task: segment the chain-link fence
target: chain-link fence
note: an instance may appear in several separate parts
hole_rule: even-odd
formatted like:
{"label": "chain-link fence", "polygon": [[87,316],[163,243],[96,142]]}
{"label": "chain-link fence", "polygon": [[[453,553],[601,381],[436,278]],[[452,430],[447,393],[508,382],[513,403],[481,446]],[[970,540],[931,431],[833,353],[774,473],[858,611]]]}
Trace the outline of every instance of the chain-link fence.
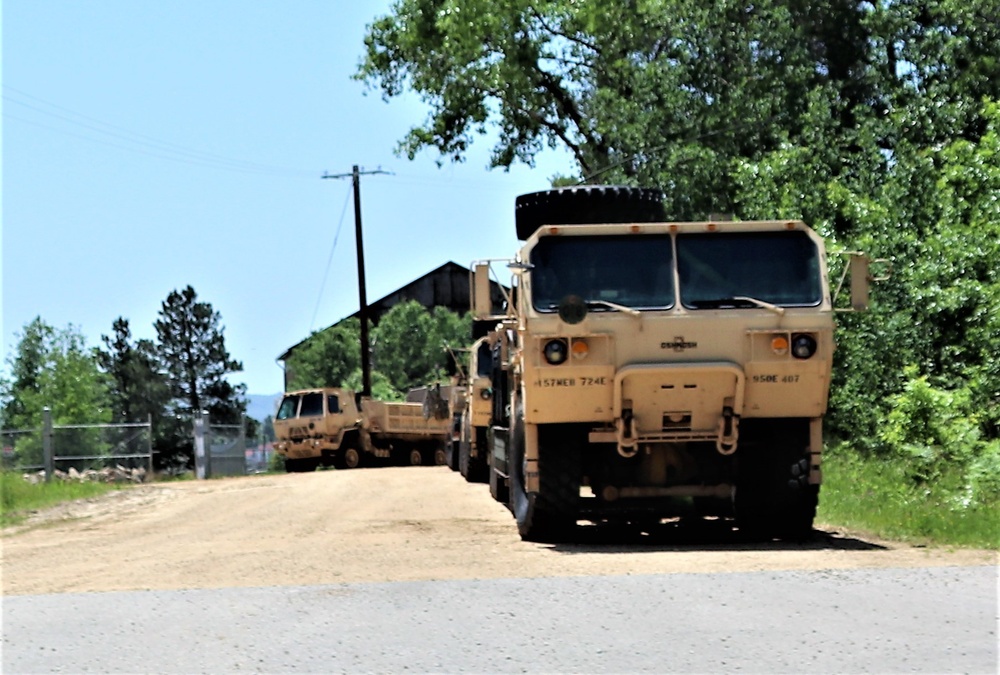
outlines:
{"label": "chain-link fence", "polygon": [[[46,408],[43,413],[43,427],[31,429],[0,429],[0,466],[5,470],[24,472],[45,471],[46,481],[58,473],[97,471],[121,468],[130,472],[153,473],[153,450],[152,420],[141,423],[91,424],[56,425],[52,423],[51,412]],[[245,415],[238,424],[211,424],[207,411],[193,417],[192,427],[195,457],[195,473],[197,478],[243,475],[267,470],[271,449],[261,436],[248,446],[246,431],[247,421]]]}
{"label": "chain-link fence", "polygon": [[79,472],[111,468],[140,469],[153,473],[153,455],[151,422],[141,423],[54,425],[52,445],[55,469],[66,471],[73,469]]}
{"label": "chain-link fence", "polygon": [[153,472],[152,424],[150,419],[140,423],[121,423],[57,425],[52,423],[51,410],[44,408],[42,428],[0,431],[2,442],[2,465],[5,470],[26,471],[45,471],[46,481],[57,473],[96,471],[121,468],[133,472]]}
{"label": "chain-link fence", "polygon": [[42,427],[37,428],[17,430],[9,429],[0,430],[0,446],[2,450],[0,457],[0,465],[4,470],[19,471],[35,471],[44,469],[45,465],[42,453]]}

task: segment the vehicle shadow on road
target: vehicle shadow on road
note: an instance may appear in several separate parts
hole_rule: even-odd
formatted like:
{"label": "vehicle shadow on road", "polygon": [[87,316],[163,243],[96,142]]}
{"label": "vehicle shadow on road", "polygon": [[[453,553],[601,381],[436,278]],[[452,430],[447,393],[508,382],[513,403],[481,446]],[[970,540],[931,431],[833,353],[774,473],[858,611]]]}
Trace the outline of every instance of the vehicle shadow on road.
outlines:
{"label": "vehicle shadow on road", "polygon": [[701,520],[687,521],[682,519],[645,527],[617,524],[582,525],[578,527],[571,543],[550,544],[549,549],[562,553],[612,553],[646,551],[714,550],[718,551],[785,550],[826,550],[849,551],[886,550],[885,546],[834,531],[814,529],[809,537],[796,540],[762,540],[740,532],[732,523],[722,520]]}

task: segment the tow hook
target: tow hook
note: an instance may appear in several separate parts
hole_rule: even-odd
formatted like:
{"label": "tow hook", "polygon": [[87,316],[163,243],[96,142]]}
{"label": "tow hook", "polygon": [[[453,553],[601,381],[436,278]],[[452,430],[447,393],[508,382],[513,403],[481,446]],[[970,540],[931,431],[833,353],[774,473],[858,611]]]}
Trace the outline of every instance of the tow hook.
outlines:
{"label": "tow hook", "polygon": [[722,418],[720,424],[719,436],[716,443],[718,452],[723,455],[731,455],[737,450],[738,427],[739,419],[734,413],[730,406],[726,406],[723,410]]}
{"label": "tow hook", "polygon": [[617,428],[618,453],[623,457],[630,458],[635,456],[638,452],[638,435],[636,430],[634,417],[631,409],[623,409],[622,416],[618,421]]}

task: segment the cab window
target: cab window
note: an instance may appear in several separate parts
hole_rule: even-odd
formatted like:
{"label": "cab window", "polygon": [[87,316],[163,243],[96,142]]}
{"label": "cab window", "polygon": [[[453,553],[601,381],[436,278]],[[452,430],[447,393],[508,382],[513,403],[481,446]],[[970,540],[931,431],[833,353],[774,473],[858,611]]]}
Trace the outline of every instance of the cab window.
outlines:
{"label": "cab window", "polygon": [[296,394],[291,396],[285,396],[282,401],[277,412],[276,417],[277,420],[283,420],[295,418],[299,400],[299,398]]}
{"label": "cab window", "polygon": [[541,312],[555,312],[565,297],[575,295],[583,299],[591,311],[610,311],[601,301],[641,309],[668,309],[674,304],[672,243],[669,234],[648,235],[542,237],[530,254],[533,306]]}
{"label": "cab window", "polygon": [[678,234],[677,252],[682,304],[689,309],[754,308],[755,304],[743,298],[751,298],[781,306],[814,306],[820,304],[822,297],[819,252],[814,242],[802,231],[785,232],[705,233]]}
{"label": "cab window", "polygon": [[339,399],[337,395],[329,395],[327,398],[327,408],[329,413],[332,414],[340,413],[341,411],[339,404]]}
{"label": "cab window", "polygon": [[323,413],[323,394],[318,392],[303,395],[299,417],[314,416],[321,416]]}

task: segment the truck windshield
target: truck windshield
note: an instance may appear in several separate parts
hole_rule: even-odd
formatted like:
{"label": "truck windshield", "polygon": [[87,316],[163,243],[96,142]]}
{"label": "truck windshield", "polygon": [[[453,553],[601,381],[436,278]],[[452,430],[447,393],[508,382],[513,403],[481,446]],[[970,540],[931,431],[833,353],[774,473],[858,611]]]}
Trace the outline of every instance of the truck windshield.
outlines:
{"label": "truck windshield", "polygon": [[291,395],[283,398],[276,415],[276,420],[282,420],[294,418],[296,415],[298,405],[299,397],[298,395]]}
{"label": "truck windshield", "polygon": [[668,234],[663,235],[543,237],[530,254],[532,299],[535,310],[554,313],[565,296],[576,295],[591,303],[591,311],[615,311],[612,306],[600,305],[601,301],[638,309],[665,309],[674,305],[671,240]]}
{"label": "truck windshield", "polygon": [[323,415],[323,407],[324,399],[323,394],[319,392],[303,394],[300,412],[300,417],[313,416],[319,416]]}
{"label": "truck windshield", "polygon": [[711,309],[723,307],[758,307],[750,299],[782,306],[814,306],[820,304],[822,293],[819,269],[819,251],[806,232],[799,231],[781,232],[678,234],[677,239],[678,268],[682,306],[692,309]]}

